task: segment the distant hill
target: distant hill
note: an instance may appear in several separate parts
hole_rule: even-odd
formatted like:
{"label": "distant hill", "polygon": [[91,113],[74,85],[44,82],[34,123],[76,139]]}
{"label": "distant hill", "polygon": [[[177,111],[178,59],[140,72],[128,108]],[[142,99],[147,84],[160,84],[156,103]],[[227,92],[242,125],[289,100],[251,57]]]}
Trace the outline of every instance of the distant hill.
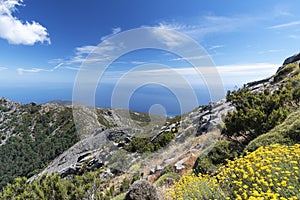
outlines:
{"label": "distant hill", "polygon": [[46,104],[50,104],[65,105],[72,105],[72,101],[64,100],[54,100],[44,103]]}

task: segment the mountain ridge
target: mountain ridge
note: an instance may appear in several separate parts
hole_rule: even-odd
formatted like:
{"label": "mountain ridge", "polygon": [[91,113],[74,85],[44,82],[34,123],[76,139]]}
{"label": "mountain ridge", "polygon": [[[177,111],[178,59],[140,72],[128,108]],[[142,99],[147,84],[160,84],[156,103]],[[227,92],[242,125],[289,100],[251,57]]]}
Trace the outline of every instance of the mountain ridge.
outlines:
{"label": "mountain ridge", "polygon": [[[297,106],[297,91],[299,79],[299,53],[285,60],[274,75],[265,79],[249,83],[237,91],[228,93],[226,99],[211,103],[205,106],[201,106],[192,111],[181,116],[170,118],[159,126],[153,126],[151,130],[152,134],[149,140],[135,138],[135,134],[142,130],[149,122],[149,118],[137,112],[131,111],[131,119],[122,119],[123,113],[118,110],[111,109],[97,108],[98,121],[102,127],[93,131],[85,137],[66,149],[39,172],[26,182],[34,182],[45,175],[57,174],[66,179],[76,176],[80,176],[100,169],[100,176],[106,176],[120,194],[123,190],[119,182],[125,183],[124,180],[146,179],[151,182],[155,182],[170,172],[181,175],[192,169],[211,174],[218,172],[218,162],[223,163],[227,159],[232,159],[243,152],[236,151],[242,145],[244,149],[246,140],[242,134],[236,133],[226,133],[229,127],[223,128],[230,125],[230,113],[240,113],[238,96],[253,99],[263,96],[267,98],[274,94],[287,99],[282,105],[291,104],[289,112],[293,112]],[[5,117],[15,112],[19,105],[22,109],[29,109],[25,112],[42,113],[49,109],[71,109],[66,107],[54,104],[37,105],[33,104],[27,104],[27,108],[23,108],[21,104],[15,103],[15,109],[12,109],[13,102],[1,98],[1,124]],[[282,96],[288,86],[296,89],[291,98]],[[143,152],[137,152],[133,147],[146,147]],[[135,125],[134,119],[140,119],[139,124]],[[49,124],[54,123],[54,119],[46,122]],[[6,140],[2,140],[2,146],[6,144]],[[125,150],[131,145],[131,151]],[[219,153],[220,148],[225,154]],[[14,132],[12,127],[8,132]],[[36,127],[31,124],[30,129]],[[159,140],[153,142],[155,138]],[[152,148],[156,149],[153,153]],[[278,123],[283,121],[279,119]]]}

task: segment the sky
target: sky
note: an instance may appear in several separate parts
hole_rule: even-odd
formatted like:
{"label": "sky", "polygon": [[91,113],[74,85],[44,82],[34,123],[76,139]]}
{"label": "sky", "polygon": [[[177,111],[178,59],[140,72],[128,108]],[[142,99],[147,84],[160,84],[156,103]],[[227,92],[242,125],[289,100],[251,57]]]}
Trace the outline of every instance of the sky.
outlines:
{"label": "sky", "polygon": [[[188,1],[154,0],[150,1],[128,0],[120,1],[84,0],[69,1],[65,0],[0,0],[0,95],[25,103],[33,101],[41,103],[56,99],[71,100],[74,83],[81,67],[82,63],[94,49],[108,38],[129,30],[146,27],[158,28],[161,37],[166,37],[164,30],[174,30],[186,35],[196,41],[208,54],[213,61],[223,82],[224,90],[237,88],[250,81],[258,80],[274,74],[285,58],[299,52],[300,36],[300,14],[297,1],[277,1],[273,0],[257,1],[239,1],[235,0],[223,1],[195,0]],[[168,66],[188,79],[194,79],[192,67],[181,58],[169,52],[151,49],[145,49],[128,53],[115,60],[107,70],[103,81],[98,87],[100,91],[96,94],[100,106],[109,106],[109,96],[117,80],[132,68],[147,63],[157,63]],[[133,97],[140,102],[153,91],[152,85],[141,87]],[[202,89],[200,104],[209,102],[205,86],[193,87]],[[168,79],[168,72],[158,70],[150,72],[163,79]],[[160,91],[167,96],[171,96],[167,86],[154,89]],[[150,101],[151,97],[147,97],[148,106],[156,101]],[[135,109],[142,110],[143,105],[141,102]],[[197,79],[192,84],[197,85]]]}

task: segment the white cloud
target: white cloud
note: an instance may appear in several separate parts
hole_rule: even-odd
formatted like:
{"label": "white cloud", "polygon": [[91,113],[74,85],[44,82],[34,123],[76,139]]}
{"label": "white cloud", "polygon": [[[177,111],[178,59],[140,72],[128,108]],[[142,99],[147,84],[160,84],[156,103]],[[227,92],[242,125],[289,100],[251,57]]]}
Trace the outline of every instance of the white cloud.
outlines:
{"label": "white cloud", "polygon": [[88,46],[77,47],[76,50],[76,55],[79,55],[88,54],[95,50],[97,47],[98,46],[86,45]]}
{"label": "white cloud", "polygon": [[238,27],[247,25],[249,22],[254,20],[254,18],[246,17],[248,16],[232,17],[218,16],[212,15],[208,15],[206,16],[202,16],[200,17],[191,24],[189,25],[171,22],[171,23],[166,22],[160,23],[158,27],[164,29],[170,29],[178,31],[188,35],[196,39],[201,39],[207,35],[213,33],[224,32],[228,32],[236,30]]}
{"label": "white cloud", "polygon": [[300,39],[300,35],[296,35],[292,34],[288,36],[290,37],[288,38],[296,39]]}
{"label": "white cloud", "polygon": [[282,52],[285,50],[283,49],[269,49],[271,50],[261,51],[260,50],[259,54],[265,54],[268,53],[266,54],[275,53]]}
{"label": "white cloud", "polygon": [[17,70],[18,74],[21,75],[24,73],[31,73],[46,72],[52,72],[57,70],[63,66],[64,64],[65,63],[60,63],[58,64],[52,68],[50,69],[34,68],[29,69],[19,68]]}
{"label": "white cloud", "polygon": [[82,69],[78,67],[65,66],[64,68],[76,71],[80,71]]}
{"label": "white cloud", "polygon": [[210,47],[209,46],[209,50],[215,50],[213,49],[223,48],[225,46],[223,45],[214,45]]}
{"label": "white cloud", "polygon": [[[81,64],[83,62],[97,62],[109,59],[109,57],[106,57],[106,52],[111,51],[113,51],[116,47],[116,45],[114,44],[109,43],[106,39],[109,37],[118,33],[121,31],[121,28],[116,28],[112,29],[112,34],[111,34],[101,37],[102,43],[101,42],[101,47],[99,47],[96,45],[87,45],[75,48],[75,56],[70,59],[62,61],[67,65]],[[91,53],[95,54],[100,55],[98,59],[93,56],[93,59],[89,58],[88,60],[87,58]],[[62,59],[56,59],[59,60],[64,60]]]}
{"label": "white cloud", "polygon": [[[141,65],[146,63],[145,62],[141,61],[132,61],[131,64],[137,65]],[[126,63],[125,62],[125,64],[126,64]]]}
{"label": "white cloud", "polygon": [[[224,85],[242,85],[249,82],[266,78],[274,75],[280,65],[279,64],[265,63],[253,63],[249,64],[238,64],[228,65],[216,66],[216,71],[211,69],[214,66],[208,67],[201,67],[199,72],[205,74],[206,77],[216,77],[216,82],[218,82],[218,76],[220,76],[222,80]],[[176,72],[180,76],[184,77],[191,84],[195,86],[206,84],[203,81],[202,75],[197,72],[195,68],[191,67],[187,67],[183,68],[173,68],[165,69],[167,68],[157,69],[143,69],[132,72],[120,71],[107,72],[103,78],[102,76],[102,81],[108,83],[117,81],[121,79],[123,74],[128,74],[128,78],[122,83],[129,84],[136,84],[136,82],[147,82],[147,79],[160,81],[161,80],[167,80],[174,87],[179,87],[177,79],[172,76]]]}
{"label": "white cloud", "polygon": [[9,68],[4,67],[0,67],[0,71],[7,70]]}
{"label": "white cloud", "polygon": [[[242,25],[245,25],[248,21],[244,18],[233,18],[221,16],[201,16],[197,22],[192,25],[189,25],[177,23],[168,23],[164,22],[160,23],[156,26],[151,27],[157,29],[152,29],[150,35],[161,42],[166,45],[171,49],[178,46],[182,46],[186,42],[191,41],[186,37],[182,37],[182,35],[175,32],[169,31],[172,30],[177,31],[186,34],[190,36],[194,36],[198,39],[201,38],[207,34],[214,32],[223,31],[221,32],[233,30]],[[113,28],[111,34],[101,37],[102,43],[100,48],[95,45],[88,45],[76,48],[74,57],[62,61],[67,65],[79,65],[83,62],[88,63],[106,61],[111,58],[113,51],[119,48],[123,44],[110,44],[106,39],[111,36],[120,32],[121,28]],[[186,59],[190,60],[203,59],[202,55],[201,57],[190,57]],[[134,64],[144,64],[144,62],[129,61],[129,63]],[[90,53],[102,55],[97,58],[97,56],[87,57]],[[224,45],[216,45],[210,48],[213,49],[220,48]],[[173,61],[182,60],[186,58],[178,58]],[[143,26],[140,28],[147,27],[149,26]]]}
{"label": "white cloud", "polygon": [[64,63],[60,63],[56,65],[56,66],[49,70],[47,71],[54,71],[59,69],[59,67],[60,69],[62,65],[63,67]]}
{"label": "white cloud", "polygon": [[30,22],[27,21],[24,23],[19,19],[12,15],[16,11],[16,6],[22,6],[23,0],[0,0],[0,38],[6,39],[9,43],[13,44],[17,44],[32,45],[38,42],[51,44],[50,39],[46,28],[41,25],[37,22],[34,21]]}
{"label": "white cloud", "polygon": [[22,68],[18,68],[17,71],[19,75],[21,75],[25,72],[26,73],[37,73],[42,71],[46,71],[44,69],[38,68],[26,69]]}
{"label": "white cloud", "polygon": [[288,4],[284,3],[280,3],[280,4],[274,6],[273,12],[276,17],[282,17],[289,16],[293,16],[293,15],[290,11],[290,6]]}
{"label": "white cloud", "polygon": [[121,28],[119,27],[115,28],[114,27],[111,31],[113,32],[111,34],[103,36],[102,38],[101,36],[101,41],[103,41],[109,37],[114,35],[120,32],[121,32]]}
{"label": "white cloud", "polygon": [[161,23],[159,26],[152,30],[152,34],[163,43],[169,47],[170,48],[176,47],[181,45],[181,44],[186,42],[188,41],[186,37],[182,37],[181,35],[176,32],[172,32],[168,30],[172,29],[170,30],[176,30],[178,27],[167,25]]}
{"label": "white cloud", "polygon": [[188,61],[192,60],[196,60],[207,59],[210,57],[207,55],[202,55],[204,56],[199,56],[187,57],[183,57],[171,59],[171,61],[175,61],[190,60]]}
{"label": "white cloud", "polygon": [[217,66],[217,68],[219,72],[222,76],[233,77],[238,77],[240,76],[244,78],[256,76],[259,77],[266,77],[274,74],[280,65],[281,64],[263,63],[255,63],[251,64],[239,64],[229,65]]}
{"label": "white cloud", "polygon": [[121,32],[121,28],[119,27],[115,28],[113,28],[112,31],[113,36],[114,35],[120,32]]}
{"label": "white cloud", "polygon": [[293,26],[300,25],[300,21],[294,21],[286,23],[285,23],[272,26],[268,27],[268,29],[276,29],[289,27]]}

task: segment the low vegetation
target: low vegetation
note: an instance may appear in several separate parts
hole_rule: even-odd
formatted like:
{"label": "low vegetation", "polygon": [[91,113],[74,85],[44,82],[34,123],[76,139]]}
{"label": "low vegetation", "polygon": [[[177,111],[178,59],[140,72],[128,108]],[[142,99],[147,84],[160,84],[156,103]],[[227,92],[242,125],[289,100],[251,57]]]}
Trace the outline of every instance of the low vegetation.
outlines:
{"label": "low vegetation", "polygon": [[218,141],[207,153],[199,157],[195,163],[193,173],[189,173],[176,183],[169,196],[174,199],[299,199],[300,189],[299,173],[300,161],[300,122],[299,118],[300,88],[300,83],[299,66],[296,62],[285,66],[274,76],[272,84],[277,84],[275,87],[267,86],[263,90],[251,91],[249,87],[245,87],[236,91],[228,92],[227,97],[227,101],[231,102],[237,109],[226,116],[222,136],[223,140]]}
{"label": "low vegetation", "polygon": [[[283,124],[273,131],[271,131],[273,128],[283,123],[289,114],[294,112],[299,108],[300,90],[300,86],[299,65],[295,63],[294,64],[290,64],[281,69],[275,76],[275,77],[283,75],[289,79],[282,79],[280,85],[276,86],[278,89],[272,89],[272,86],[267,86],[261,91],[251,91],[249,87],[244,87],[236,91],[228,92],[226,98],[230,102],[236,107],[236,110],[228,114],[225,118],[224,126],[222,133],[224,140],[218,141],[206,156],[199,157],[194,166],[194,171],[204,173],[213,173],[228,159],[232,160],[235,157],[242,154],[245,148],[252,151],[261,146],[276,143],[291,145],[299,142],[299,132],[297,123],[291,123],[292,121],[297,122],[298,120],[296,116],[299,112],[294,113],[287,122]],[[281,128],[281,132],[277,130]]]}
{"label": "low vegetation", "polygon": [[106,180],[100,180],[99,175],[99,171],[96,172],[90,172],[82,176],[73,176],[71,180],[63,179],[57,174],[50,175],[39,178],[30,183],[26,183],[26,178],[16,178],[13,184],[8,184],[5,188],[0,194],[0,199],[6,200],[11,199],[39,199],[43,200],[54,199],[63,199],[67,200],[78,199],[89,199],[93,197],[93,199],[110,199],[114,192],[114,187],[107,189],[103,188],[103,184],[109,182]]}
{"label": "low vegetation", "polygon": [[281,124],[277,126],[269,132],[258,137],[249,143],[245,149],[247,151],[253,151],[260,147],[261,146],[266,146],[272,144],[277,143],[285,145],[293,145],[297,143],[300,143],[300,120],[299,118],[300,114],[300,110],[299,110],[290,114],[286,120]]}
{"label": "low vegetation", "polygon": [[299,179],[300,175],[299,169],[300,165],[300,145],[296,144],[292,146],[274,144],[266,147],[260,147],[253,152],[232,161],[228,160],[227,164],[223,167],[221,167],[218,173],[214,175],[205,175],[199,174],[197,177],[194,173],[190,173],[182,177],[180,181],[176,182],[174,187],[167,195],[173,199],[295,199],[295,200],[300,198],[300,183]]}
{"label": "low vegetation", "polygon": [[136,152],[140,153],[153,152],[158,150],[170,143],[170,142],[175,136],[175,134],[170,131],[162,134],[156,138],[152,141],[151,142],[152,137],[133,137],[131,142],[128,145],[124,146],[124,149],[130,152]]}

